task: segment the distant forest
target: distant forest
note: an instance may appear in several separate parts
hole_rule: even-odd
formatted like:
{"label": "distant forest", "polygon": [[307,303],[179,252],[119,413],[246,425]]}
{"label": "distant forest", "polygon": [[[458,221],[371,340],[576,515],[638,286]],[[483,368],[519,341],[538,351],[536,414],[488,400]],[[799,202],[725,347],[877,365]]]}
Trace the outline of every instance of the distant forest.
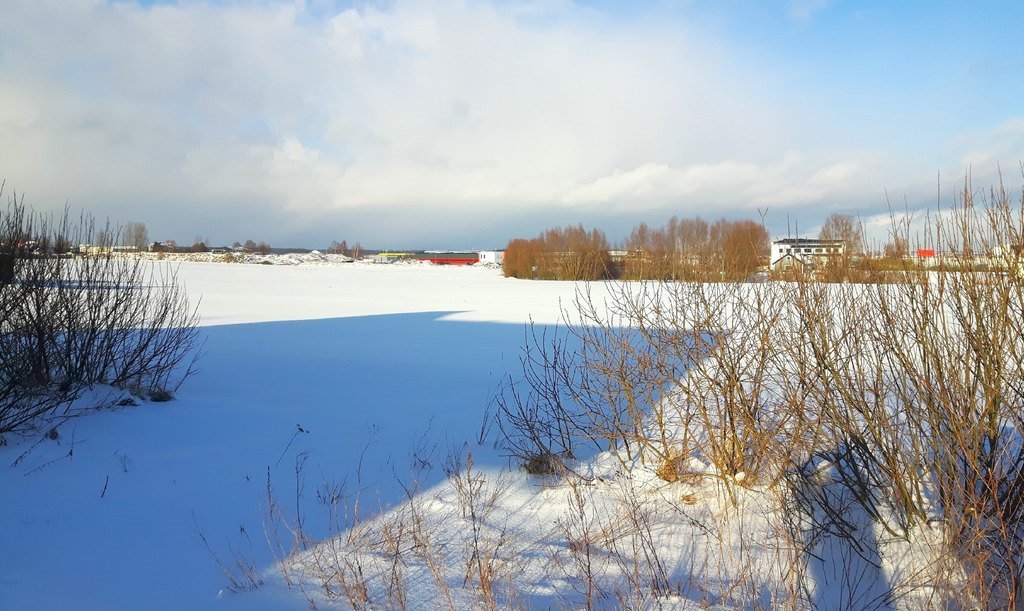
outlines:
{"label": "distant forest", "polygon": [[586,230],[582,225],[550,229],[531,239],[513,239],[506,246],[503,267],[506,276],[519,278],[555,280],[646,279],[677,280],[740,280],[748,278],[766,264],[769,253],[769,236],[763,225],[751,220],[732,220],[721,219],[710,224],[700,218],[680,219],[673,217],[662,227],[651,227],[643,222],[634,228],[619,253],[613,254],[606,235],[598,229]]}

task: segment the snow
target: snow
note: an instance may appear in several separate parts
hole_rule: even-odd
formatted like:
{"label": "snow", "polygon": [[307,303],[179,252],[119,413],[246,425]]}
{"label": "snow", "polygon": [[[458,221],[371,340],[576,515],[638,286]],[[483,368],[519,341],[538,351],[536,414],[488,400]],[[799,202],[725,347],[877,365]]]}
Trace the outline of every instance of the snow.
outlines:
{"label": "snow", "polygon": [[[341,478],[355,469],[362,455],[363,482],[373,482],[373,503],[390,507],[402,497],[391,470],[403,468],[418,440],[454,446],[477,439],[486,406],[499,380],[515,365],[527,320],[553,324],[576,288],[572,283],[540,283],[505,279],[494,268],[308,264],[281,266],[186,262],[178,264],[178,277],[198,305],[206,341],[198,372],[183,385],[174,401],[88,414],[61,425],[59,440],[41,442],[11,467],[33,444],[12,439],[0,452],[6,466],[0,472],[4,501],[0,506],[0,608],[126,609],[131,608],[304,608],[303,597],[273,581],[254,593],[234,594],[225,590],[226,580],[199,539],[200,531],[221,558],[230,562],[235,549],[261,570],[274,566],[261,524],[268,470],[277,487],[294,487],[295,457],[306,453],[310,493],[321,477]],[[507,463],[491,447],[473,448],[479,462],[498,469]]]}
{"label": "snow", "polygon": [[[346,604],[342,589],[324,592],[321,576],[345,563],[357,563],[376,608],[399,606],[389,583],[401,582],[408,608],[468,608],[481,605],[479,580],[465,559],[493,559],[496,600],[528,607],[582,607],[586,588],[580,577],[580,541],[589,541],[593,571],[621,590],[599,593],[598,608],[630,601],[630,579],[650,582],[660,577],[631,561],[641,556],[660,562],[667,587],[656,600],[643,600],[641,608],[696,609],[743,602],[771,606],[778,588],[806,587],[824,608],[876,601],[886,590],[886,578],[920,562],[920,550],[887,542],[875,527],[863,525],[868,558],[845,574],[833,558],[849,563],[850,546],[826,540],[803,574],[792,574],[778,500],[769,490],[734,486],[724,495],[722,477],[695,465],[694,476],[671,485],[657,478],[652,464],[625,475],[608,454],[581,465],[593,478],[577,488],[517,471],[489,442],[481,443],[484,416],[500,383],[516,370],[528,323],[555,325],[577,293],[576,283],[506,280],[496,268],[343,263],[313,258],[266,265],[189,261],[176,263],[179,279],[199,305],[205,343],[198,370],[171,401],[88,413],[62,424],[58,440],[20,440],[0,449],[0,485],[5,492],[0,508],[0,608],[155,609],[287,609]],[[386,552],[397,531],[417,542],[400,556]],[[294,549],[287,531],[300,514],[305,545]],[[341,515],[329,516],[316,497],[342,498]],[[230,579],[259,581],[251,591],[233,592]],[[873,565],[882,546],[901,553],[887,553],[883,571]],[[600,304],[606,286],[597,283],[592,296]],[[356,498],[360,521],[351,520]]]}

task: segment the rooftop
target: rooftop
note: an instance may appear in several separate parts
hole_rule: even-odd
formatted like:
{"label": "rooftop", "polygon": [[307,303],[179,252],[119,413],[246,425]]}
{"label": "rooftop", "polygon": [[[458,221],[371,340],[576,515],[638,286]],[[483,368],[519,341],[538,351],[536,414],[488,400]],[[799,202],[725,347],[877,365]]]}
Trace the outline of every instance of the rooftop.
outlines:
{"label": "rooftop", "polygon": [[829,240],[806,238],[786,238],[776,240],[772,243],[778,244],[795,245],[841,245],[845,244],[845,240]]}

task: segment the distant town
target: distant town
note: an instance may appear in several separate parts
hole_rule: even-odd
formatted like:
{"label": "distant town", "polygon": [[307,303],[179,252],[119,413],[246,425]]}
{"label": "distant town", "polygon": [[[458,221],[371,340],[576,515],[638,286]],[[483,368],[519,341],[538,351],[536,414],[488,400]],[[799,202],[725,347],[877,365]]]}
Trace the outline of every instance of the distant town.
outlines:
{"label": "distant town", "polygon": [[583,280],[592,279],[670,279],[685,280],[744,279],[761,273],[781,277],[794,274],[838,275],[838,279],[849,279],[851,271],[878,271],[897,264],[927,269],[969,265],[974,269],[1019,269],[1023,246],[1007,244],[979,253],[943,252],[934,248],[910,248],[908,238],[898,236],[875,251],[865,248],[862,232],[850,215],[833,214],[822,229],[820,238],[792,237],[769,239],[764,227],[752,221],[718,221],[710,225],[701,219],[671,219],[664,227],[652,228],[640,223],[620,247],[610,247],[604,234],[598,230],[586,231],[582,226],[550,229],[533,239],[513,239],[502,249],[420,250],[371,249],[337,240],[325,249],[276,248],[264,241],[247,240],[217,247],[201,237],[186,246],[173,240],[151,241],[143,223],[128,223],[117,231],[101,230],[90,243],[24,241],[10,255],[72,254],[77,256],[140,255],[148,258],[233,263],[292,264],[315,262],[392,264],[413,263],[460,266],[477,265],[500,267],[507,276],[535,279]]}

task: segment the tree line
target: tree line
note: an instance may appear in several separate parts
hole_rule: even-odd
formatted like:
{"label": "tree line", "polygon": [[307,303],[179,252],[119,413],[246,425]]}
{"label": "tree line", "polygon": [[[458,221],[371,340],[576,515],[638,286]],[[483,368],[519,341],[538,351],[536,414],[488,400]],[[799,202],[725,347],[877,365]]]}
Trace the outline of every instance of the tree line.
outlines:
{"label": "tree line", "polygon": [[683,219],[672,217],[663,227],[652,227],[643,222],[633,228],[622,249],[613,257],[606,234],[598,229],[587,230],[581,225],[549,229],[532,239],[513,238],[506,247],[503,265],[504,274],[509,277],[555,280],[646,279],[671,280],[727,280],[746,279],[766,263],[769,250],[769,236],[763,225],[751,220],[718,220],[710,224],[701,218]]}
{"label": "tree line", "polygon": [[[175,239],[169,239],[158,242],[151,241],[148,229],[145,223],[134,221],[126,223],[122,226],[107,226],[99,229],[94,236],[88,239],[101,249],[107,250],[117,246],[131,248],[140,252],[148,251],[161,252],[208,252],[213,248],[209,239],[200,235],[196,236],[190,245],[180,244]],[[251,253],[264,254],[269,254],[273,251],[271,245],[265,241],[256,241],[249,239],[243,243],[236,241],[231,245],[232,249]],[[72,250],[73,245],[68,244],[66,250],[57,249],[56,252],[64,252]],[[62,244],[59,240],[64,238],[59,237],[58,244]]]}
{"label": "tree line", "polygon": [[505,249],[503,264],[504,275],[512,277],[552,280],[595,280],[615,277],[607,236],[597,228],[587,232],[582,225],[573,227],[547,229],[534,239],[512,239]]}
{"label": "tree line", "polygon": [[346,240],[332,241],[331,245],[326,249],[327,254],[339,254],[352,257],[353,259],[357,259],[361,258],[363,249],[360,243],[358,241],[350,248]]}
{"label": "tree line", "polygon": [[[99,231],[94,239],[101,248],[109,248],[116,245],[135,248],[139,252],[150,250],[161,252],[208,252],[212,248],[210,240],[198,234],[190,246],[179,244],[176,240],[170,239],[159,242],[151,242],[146,224],[139,222],[127,222],[122,228],[104,229]],[[244,242],[235,241],[231,245],[232,250],[258,254],[270,254],[274,248],[265,241],[256,241],[249,239]],[[326,250],[327,254],[342,254],[357,259],[362,257],[363,248],[359,242],[350,247],[346,240],[332,242]]]}

